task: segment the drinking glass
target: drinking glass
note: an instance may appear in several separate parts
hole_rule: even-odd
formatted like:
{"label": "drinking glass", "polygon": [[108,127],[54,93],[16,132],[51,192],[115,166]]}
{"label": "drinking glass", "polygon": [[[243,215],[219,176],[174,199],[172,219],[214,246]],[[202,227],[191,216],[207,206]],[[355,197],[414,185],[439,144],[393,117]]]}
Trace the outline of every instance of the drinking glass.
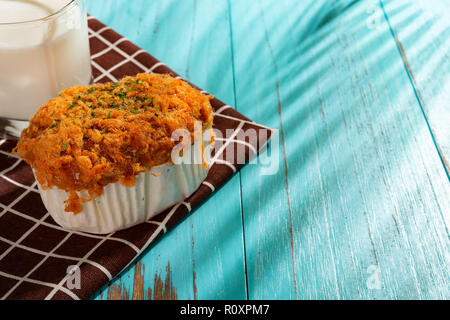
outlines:
{"label": "drinking glass", "polygon": [[91,72],[87,17],[85,6],[83,0],[0,0],[0,132],[18,136],[27,123],[39,108],[49,100],[58,95],[61,90],[77,85],[88,85],[91,81]]}

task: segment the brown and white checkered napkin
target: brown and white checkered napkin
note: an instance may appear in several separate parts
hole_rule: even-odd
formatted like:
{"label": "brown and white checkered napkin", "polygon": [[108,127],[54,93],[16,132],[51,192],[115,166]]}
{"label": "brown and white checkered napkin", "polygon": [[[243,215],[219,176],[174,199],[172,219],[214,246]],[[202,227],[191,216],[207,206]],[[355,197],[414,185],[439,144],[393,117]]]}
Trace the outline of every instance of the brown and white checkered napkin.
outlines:
{"label": "brown and white checkered napkin", "polygon": [[[0,140],[0,299],[87,299],[97,290],[106,284],[123,270],[146,249],[210,196],[218,188],[230,178],[243,164],[234,155],[234,161],[225,161],[226,157],[218,157],[229,152],[236,155],[237,145],[245,146],[245,162],[266,144],[269,137],[259,136],[258,141],[240,138],[239,131],[253,128],[257,132],[266,128],[251,121],[220,101],[214,98],[212,105],[215,112],[214,127],[222,132],[224,139],[213,155],[215,161],[205,182],[192,196],[149,221],[135,227],[104,236],[94,235],[64,229],[57,225],[49,215],[40,198],[35,179],[29,166],[11,153],[16,141],[7,139]],[[117,81],[124,76],[144,72],[167,73],[176,77],[180,77],[162,63],[94,18],[89,16],[89,26],[93,73],[95,82]],[[79,266],[81,283],[80,289],[69,289],[69,281],[71,275],[66,272],[70,266]]]}

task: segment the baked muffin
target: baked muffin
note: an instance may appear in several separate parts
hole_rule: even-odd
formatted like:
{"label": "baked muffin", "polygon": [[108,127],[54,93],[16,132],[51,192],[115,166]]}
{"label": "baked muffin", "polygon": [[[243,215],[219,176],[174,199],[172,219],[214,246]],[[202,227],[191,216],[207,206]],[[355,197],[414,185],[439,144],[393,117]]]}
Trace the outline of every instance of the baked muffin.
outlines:
{"label": "baked muffin", "polygon": [[195,128],[205,132],[212,128],[213,114],[210,102],[211,96],[205,96],[185,82],[167,75],[155,74],[139,74],[135,77],[126,77],[117,83],[98,84],[85,87],[78,86],[64,90],[61,94],[41,107],[29,123],[29,127],[23,131],[15,152],[31,166],[38,181],[42,200],[56,222],[69,229],[102,234],[126,228],[145,221],[192,194],[207,176],[209,166],[204,153],[203,138],[200,149],[190,142],[184,150],[189,150],[188,161],[178,164],[173,163],[172,150],[180,143],[171,137],[176,130],[183,129],[194,139]]}

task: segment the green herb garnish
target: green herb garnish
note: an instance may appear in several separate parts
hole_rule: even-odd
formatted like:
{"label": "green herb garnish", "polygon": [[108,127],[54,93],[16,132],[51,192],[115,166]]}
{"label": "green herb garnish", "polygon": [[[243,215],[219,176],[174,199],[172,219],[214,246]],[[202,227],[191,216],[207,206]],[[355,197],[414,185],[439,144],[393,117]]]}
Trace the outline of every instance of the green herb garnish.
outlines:
{"label": "green herb garnish", "polygon": [[121,92],[119,93],[115,93],[114,96],[118,97],[123,100],[124,99],[127,97],[127,93],[125,92]]}

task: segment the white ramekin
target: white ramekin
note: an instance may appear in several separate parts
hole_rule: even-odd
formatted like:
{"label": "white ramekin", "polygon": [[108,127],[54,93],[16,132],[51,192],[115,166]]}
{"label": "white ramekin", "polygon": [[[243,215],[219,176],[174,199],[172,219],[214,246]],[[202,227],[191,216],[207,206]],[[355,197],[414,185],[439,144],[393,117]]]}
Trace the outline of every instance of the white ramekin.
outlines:
{"label": "white ramekin", "polygon": [[[126,187],[118,182],[105,186],[103,194],[88,202],[82,203],[83,211],[75,215],[71,212],[65,212],[65,202],[69,196],[67,192],[55,187],[45,190],[38,184],[42,200],[49,213],[58,224],[67,229],[97,234],[105,234],[128,228],[146,221],[168,208],[190,196],[197,190],[208,174],[209,166],[201,148],[192,147],[191,158],[191,163],[173,164],[165,164],[154,167],[148,172],[142,173],[136,176],[136,185],[132,187]],[[78,192],[80,197],[89,198],[87,191]],[[195,163],[194,159],[204,159],[202,163]]]}

